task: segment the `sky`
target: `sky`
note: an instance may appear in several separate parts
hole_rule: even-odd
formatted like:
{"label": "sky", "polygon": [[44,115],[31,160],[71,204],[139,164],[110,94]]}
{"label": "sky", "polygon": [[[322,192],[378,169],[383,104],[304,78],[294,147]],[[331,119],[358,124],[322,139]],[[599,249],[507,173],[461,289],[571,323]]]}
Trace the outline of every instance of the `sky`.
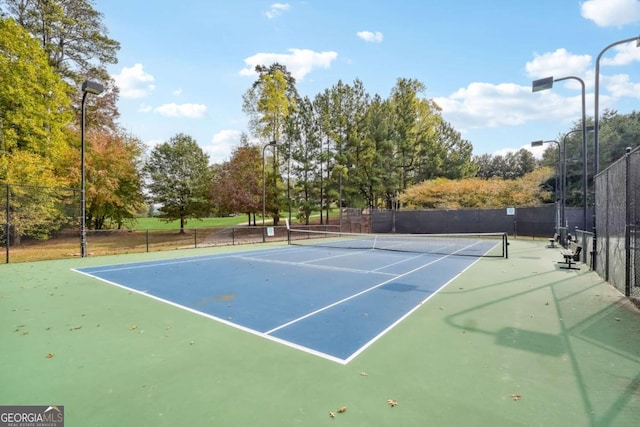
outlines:
{"label": "sky", "polygon": [[[532,93],[531,81],[546,77],[577,77],[586,83],[586,117],[594,116],[595,64],[600,53],[599,110],[612,109],[622,114],[640,110],[640,48],[633,42],[606,48],[613,43],[640,35],[640,0],[545,0],[527,1],[503,0],[259,0],[119,0],[94,0],[94,6],[102,15],[109,36],[121,43],[117,64],[107,68],[120,90],[120,125],[151,148],[182,132],[196,140],[214,164],[227,161],[240,140],[241,132],[248,132],[247,117],[242,111],[242,96],[256,80],[255,66],[280,62],[294,75],[299,95],[313,97],[341,81],[349,85],[359,79],[369,94],[388,98],[399,78],[416,79],[427,87],[420,97],[432,99],[442,108],[441,115],[473,145],[473,154],[501,155],[527,147],[535,140],[559,140],[582,118],[581,84],[574,78],[554,83],[553,89]],[[540,147],[533,153],[540,157]]]}

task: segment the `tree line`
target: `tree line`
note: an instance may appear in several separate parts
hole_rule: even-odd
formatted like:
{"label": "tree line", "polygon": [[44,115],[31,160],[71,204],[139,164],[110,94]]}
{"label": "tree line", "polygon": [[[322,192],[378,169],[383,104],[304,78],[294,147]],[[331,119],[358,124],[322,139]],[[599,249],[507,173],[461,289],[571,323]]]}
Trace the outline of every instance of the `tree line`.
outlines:
{"label": "tree line", "polygon": [[[553,176],[559,172],[559,159],[551,146],[539,162],[525,149],[510,154],[473,156],[473,147],[441,114],[438,104],[424,96],[427,87],[416,79],[398,78],[388,97],[368,93],[361,81],[339,82],[312,97],[299,95],[294,78],[282,64],[256,66],[257,78],[241,97],[249,125],[228,161],[213,165],[193,137],[179,132],[147,153],[142,142],[118,124],[118,89],[105,67],[116,62],[119,43],[111,38],[91,0],[0,0],[0,182],[37,187],[80,188],[80,83],[89,78],[105,85],[104,94],[87,98],[86,197],[86,226],[96,229],[125,227],[157,205],[161,218],[182,222],[211,215],[246,214],[251,225],[265,211],[277,224],[283,214],[308,223],[313,213],[320,212],[320,222],[327,222],[332,208],[345,206],[363,208],[434,207],[443,204],[458,207],[533,204],[552,200],[557,189]],[[61,212],[59,199],[28,201],[12,208],[11,223],[15,233],[43,239],[60,228],[77,224],[77,214]],[[639,113],[621,115],[608,110],[601,121],[601,166],[606,167],[627,145],[636,146],[640,134]],[[580,150],[574,125],[570,139],[566,138],[567,203],[581,204]],[[483,192],[497,191],[499,181],[507,181],[501,197],[479,196]],[[11,196],[15,201],[26,190],[13,186]],[[534,173],[541,166],[550,167],[547,172]],[[431,186],[429,191],[417,191],[418,186]]]}

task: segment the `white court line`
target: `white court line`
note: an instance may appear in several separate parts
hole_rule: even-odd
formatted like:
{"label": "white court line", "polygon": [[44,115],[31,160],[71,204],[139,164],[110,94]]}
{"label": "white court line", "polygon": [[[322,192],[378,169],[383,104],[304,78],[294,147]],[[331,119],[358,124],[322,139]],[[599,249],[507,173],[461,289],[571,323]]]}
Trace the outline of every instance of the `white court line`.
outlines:
{"label": "white court line", "polygon": [[189,307],[154,295],[138,289],[128,287],[112,281],[91,274],[76,270],[79,273],[106,283],[152,299],[189,312],[207,318],[243,331],[298,350],[341,364],[345,364],[345,360],[298,344],[275,337],[259,331],[233,322]]}
{"label": "white court line", "polygon": [[330,266],[311,264],[309,264],[308,261],[303,262],[285,261],[281,260],[263,259],[259,259],[247,257],[234,257],[240,259],[250,261],[260,262],[270,264],[280,264],[297,266],[301,266],[307,268],[324,269],[324,270],[352,272],[362,274],[370,274],[372,273],[382,275],[392,276],[397,277],[396,274],[380,272],[372,272],[371,270],[367,270]]}
{"label": "white court line", "polygon": [[333,303],[311,312],[270,330],[265,332],[265,334],[271,334],[279,330],[303,320],[324,311],[369,292],[393,281],[408,275],[449,257],[451,255],[446,255],[432,261],[414,269],[399,275],[359,292],[337,301]]}
{"label": "white court line", "polygon": [[[139,265],[93,271],[92,273],[85,272],[80,269],[70,269],[77,272],[104,282],[156,300],[188,311],[252,334],[331,361],[346,365],[381,337],[415,311],[423,303],[432,297],[479,260],[479,258],[431,294],[413,309],[403,315],[395,322],[390,325],[347,358],[343,359],[271,335],[276,331],[316,314],[368,292],[451,256],[445,255],[410,271],[392,278],[325,307],[286,323],[266,332],[261,332],[191,308],[150,294],[145,291],[132,288],[99,277],[92,274],[106,271],[123,270],[129,268],[143,268],[169,264],[178,264],[213,259],[222,259],[232,257],[237,257],[238,253],[254,253],[258,255],[268,255],[278,252],[297,252],[300,248],[290,248],[285,248],[262,251],[241,252],[221,255],[217,254],[202,256],[190,257],[186,259],[169,262],[154,263],[153,261],[140,261],[130,264],[137,264],[144,263],[144,265]],[[390,264],[382,268],[398,264],[425,255],[421,255]],[[273,262],[275,261],[255,258],[249,259],[264,262]],[[309,267],[313,265],[297,263]],[[467,249],[463,248],[456,253]],[[365,271],[369,274],[373,271]],[[473,247],[475,243],[468,246]],[[426,254],[432,256],[434,254]]]}
{"label": "white court line", "polygon": [[[82,269],[91,269],[93,273],[98,273],[131,269],[138,269],[169,265],[175,265],[189,263],[219,259],[224,259],[234,257],[239,253],[254,253],[259,256],[263,254],[257,250],[252,252],[244,252],[206,255],[198,256],[193,256],[179,259],[165,260],[138,261],[129,263],[108,265],[101,269],[97,269],[101,267],[89,267],[71,268],[72,271],[78,271]],[[274,249],[266,249],[269,253],[269,254],[285,252],[296,252],[296,249],[291,248]]]}
{"label": "white court line", "polygon": [[406,313],[357,350],[347,358],[341,362],[345,365],[354,359],[372,345],[379,339],[405,319],[408,317],[424,304],[452,282],[470,268],[482,258],[478,258],[453,277],[443,284],[413,308]]}
{"label": "white court line", "polygon": [[377,272],[380,270],[390,267],[416,259],[424,256],[426,254],[420,254],[415,256],[408,258],[403,259],[394,263],[388,264],[380,267],[376,269],[372,270],[372,272]]}

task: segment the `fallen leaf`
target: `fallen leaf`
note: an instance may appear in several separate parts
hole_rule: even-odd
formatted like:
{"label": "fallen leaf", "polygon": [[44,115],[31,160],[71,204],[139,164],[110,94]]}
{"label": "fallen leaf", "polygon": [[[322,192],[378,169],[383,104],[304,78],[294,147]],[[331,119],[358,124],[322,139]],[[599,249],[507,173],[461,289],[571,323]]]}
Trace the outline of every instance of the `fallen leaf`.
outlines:
{"label": "fallen leaf", "polygon": [[514,394],[510,396],[512,397],[514,401],[519,401],[521,398],[522,397],[518,394]]}
{"label": "fallen leaf", "polygon": [[52,353],[50,353],[46,355],[46,358],[50,358],[49,359],[54,357],[54,354]]}
{"label": "fallen leaf", "polygon": [[137,325],[134,325],[132,326],[128,329],[133,330],[137,329]]}
{"label": "fallen leaf", "polygon": [[337,409],[338,414],[339,413],[343,413],[346,412],[347,408],[346,406],[342,406]]}
{"label": "fallen leaf", "polygon": [[361,372],[360,375],[363,376],[367,376],[369,375],[365,372]]}
{"label": "fallen leaf", "polygon": [[395,399],[388,399],[387,402],[391,407],[395,407],[398,403]]}
{"label": "fallen leaf", "polygon": [[330,411],[329,414],[330,417],[333,418],[335,417],[335,413]]}

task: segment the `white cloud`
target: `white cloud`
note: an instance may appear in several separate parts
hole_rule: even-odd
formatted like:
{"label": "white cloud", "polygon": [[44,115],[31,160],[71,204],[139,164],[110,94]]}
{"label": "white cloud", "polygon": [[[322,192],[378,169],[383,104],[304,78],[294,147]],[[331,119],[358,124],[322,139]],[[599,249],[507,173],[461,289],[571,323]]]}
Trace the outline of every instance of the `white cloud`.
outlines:
{"label": "white cloud", "polygon": [[632,23],[640,21],[640,1],[636,0],[588,0],[581,4],[581,13],[583,17],[594,22],[601,27],[608,27],[613,26],[620,27]]}
{"label": "white cloud", "polygon": [[608,65],[617,66],[627,65],[635,62],[640,61],[640,48],[634,40],[633,42],[627,43],[613,47],[612,49],[616,52],[613,58],[607,57],[602,57],[600,63],[604,66]]}
{"label": "white cloud", "polygon": [[534,60],[527,62],[525,68],[528,76],[535,79],[553,76],[557,78],[561,78],[567,76],[583,76],[587,71],[591,64],[591,55],[576,55],[569,53],[566,49],[562,48],[552,52],[541,54],[534,53]]}
{"label": "white cloud", "polygon": [[628,97],[640,98],[640,83],[632,83],[628,74],[619,74],[617,75],[603,78],[603,84],[610,93],[611,96],[615,98]]}
{"label": "white cloud", "polygon": [[265,14],[267,18],[272,19],[278,16],[289,9],[291,5],[284,3],[275,3],[273,4],[272,4],[269,11],[265,12]]}
{"label": "white cloud", "polygon": [[145,72],[142,64],[136,64],[132,67],[124,67],[120,73],[113,76],[116,84],[120,90],[120,95],[124,98],[143,98],[156,88],[152,83],[155,80],[153,75]]}
{"label": "white cloud", "polygon": [[149,105],[143,104],[141,104],[138,109],[138,112],[147,113],[152,111],[153,109],[153,107]]}
{"label": "white cloud", "polygon": [[209,155],[211,163],[222,163],[229,160],[234,147],[240,143],[241,131],[237,130],[222,130],[214,135],[209,144],[204,145],[202,148]]}
{"label": "white cloud", "polygon": [[171,93],[175,96],[180,96],[182,93],[183,92],[181,88],[175,90]]}
{"label": "white cloud", "polygon": [[531,93],[531,87],[507,83],[494,85],[489,83],[474,82],[447,97],[433,99],[442,109],[442,116],[458,129],[464,131],[475,128],[493,128],[501,126],[518,126],[533,120],[552,118],[556,120],[565,120],[570,121],[581,115],[581,94],[571,97],[563,97],[551,91],[541,92],[535,95]]}
{"label": "white cloud", "polygon": [[356,33],[358,37],[367,42],[376,43],[381,43],[383,40],[383,33],[379,32],[361,31]]}
{"label": "white cloud", "polygon": [[270,66],[276,62],[286,66],[288,70],[296,80],[300,81],[315,68],[329,68],[332,62],[337,58],[338,54],[332,51],[322,52],[317,52],[307,49],[297,49],[293,48],[288,50],[289,54],[265,53],[258,53],[249,57],[244,60],[246,67],[240,71],[240,75],[247,76],[256,76],[255,67],[258,65]]}
{"label": "white cloud", "polygon": [[207,110],[207,106],[200,104],[181,104],[169,103],[155,108],[153,111],[161,115],[169,117],[177,117],[200,118],[204,117]]}

